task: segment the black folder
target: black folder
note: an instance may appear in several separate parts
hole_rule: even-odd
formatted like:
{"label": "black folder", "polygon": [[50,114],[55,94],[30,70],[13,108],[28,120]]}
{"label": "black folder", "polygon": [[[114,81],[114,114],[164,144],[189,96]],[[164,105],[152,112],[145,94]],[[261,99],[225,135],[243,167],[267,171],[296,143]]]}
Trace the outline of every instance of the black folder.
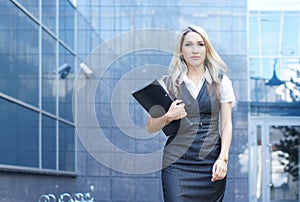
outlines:
{"label": "black folder", "polygon": [[[155,80],[146,86],[141,89],[131,94],[153,118],[156,118],[161,116],[165,114],[168,110],[173,101],[171,97],[161,85],[157,79],[155,79]],[[175,120],[170,123],[162,129],[166,136],[177,135],[175,134],[180,133],[184,131],[191,126],[191,122],[187,119],[189,118],[184,117],[184,118],[177,120]]]}

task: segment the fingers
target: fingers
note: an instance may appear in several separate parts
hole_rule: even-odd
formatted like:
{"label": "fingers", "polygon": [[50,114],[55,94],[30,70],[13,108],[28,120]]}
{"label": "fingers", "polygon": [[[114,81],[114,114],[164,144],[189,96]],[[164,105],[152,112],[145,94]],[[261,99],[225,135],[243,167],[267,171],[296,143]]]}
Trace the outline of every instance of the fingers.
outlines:
{"label": "fingers", "polygon": [[175,102],[174,100],[171,106],[171,107],[178,108],[184,108],[185,104],[181,102],[183,101],[181,100],[175,100]]}
{"label": "fingers", "polygon": [[185,108],[184,110],[185,104],[181,102],[183,101],[181,100],[175,100],[172,104],[174,108],[176,108],[183,111],[180,111],[183,112],[184,111],[185,113]]}
{"label": "fingers", "polygon": [[225,162],[221,160],[217,160],[213,166],[212,172],[212,176],[211,181],[213,182],[215,181],[224,179],[227,173],[227,163],[225,163]]}
{"label": "fingers", "polygon": [[216,179],[216,162],[213,166],[212,172],[212,176],[211,181],[215,181]]}
{"label": "fingers", "polygon": [[174,100],[172,104],[178,105],[178,104],[182,103],[182,100],[175,100],[175,102]]}
{"label": "fingers", "polygon": [[168,113],[168,118],[169,116],[171,120],[175,120],[180,119],[186,116],[187,116],[187,111],[186,113],[184,106],[185,108],[185,104],[181,102],[183,101],[181,100],[175,100],[171,105],[169,110]]}

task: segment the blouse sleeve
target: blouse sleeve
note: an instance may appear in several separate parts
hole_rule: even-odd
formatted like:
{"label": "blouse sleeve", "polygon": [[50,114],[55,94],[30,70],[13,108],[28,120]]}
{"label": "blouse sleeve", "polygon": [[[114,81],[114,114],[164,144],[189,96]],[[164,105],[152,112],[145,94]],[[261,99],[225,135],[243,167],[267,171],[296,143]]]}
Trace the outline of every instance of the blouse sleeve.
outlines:
{"label": "blouse sleeve", "polygon": [[220,91],[220,102],[223,103],[231,102],[233,108],[236,104],[236,100],[233,89],[232,85],[232,81],[227,77],[229,76],[224,75],[222,81],[222,83]]}

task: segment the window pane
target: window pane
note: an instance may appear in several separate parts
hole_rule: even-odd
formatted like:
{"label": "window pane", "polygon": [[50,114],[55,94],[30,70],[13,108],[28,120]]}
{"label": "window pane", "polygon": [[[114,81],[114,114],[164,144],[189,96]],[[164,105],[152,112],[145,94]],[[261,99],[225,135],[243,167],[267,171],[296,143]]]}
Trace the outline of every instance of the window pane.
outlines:
{"label": "window pane", "polygon": [[249,27],[249,40],[250,38],[249,47],[250,55],[258,55],[259,53],[259,45],[258,31],[257,16],[253,17],[251,17],[249,21],[250,26]]}
{"label": "window pane", "polygon": [[19,4],[20,2],[23,7],[24,7],[36,17],[39,18],[39,0],[18,0]]}
{"label": "window pane", "polygon": [[55,115],[56,113],[56,102],[57,86],[56,73],[55,75],[56,69],[56,41],[45,31],[43,31],[42,40],[42,62],[43,60],[42,69],[42,109],[47,111]]}
{"label": "window pane", "polygon": [[56,120],[46,116],[43,116],[42,119],[42,168],[52,169],[56,169]]}
{"label": "window pane", "polygon": [[74,9],[70,4],[68,1],[59,1],[59,38],[71,48],[74,49],[74,13],[75,13]]}
{"label": "window pane", "polygon": [[0,98],[0,132],[0,164],[4,164],[16,166],[38,167],[38,150],[39,146],[38,135],[38,113],[28,109],[21,106]]}
{"label": "window pane", "polygon": [[56,33],[56,1],[42,1],[42,20],[43,24],[49,28],[49,29],[55,33]]}
{"label": "window pane", "polygon": [[59,170],[68,171],[75,171],[75,132],[74,127],[64,123],[60,122],[59,125]]}
{"label": "window pane", "polygon": [[[59,51],[59,69],[64,68],[65,70],[59,72],[59,103],[59,116],[66,119],[70,121],[73,121],[72,103],[73,95],[73,87],[75,80],[75,57],[67,50],[62,46],[60,44]],[[63,73],[66,69],[67,72]]]}
{"label": "window pane", "polygon": [[282,54],[289,55],[299,55],[300,49],[299,45],[300,39],[299,40],[300,24],[300,16],[295,14],[296,15],[289,16],[285,16],[284,20],[283,29],[282,48]]}
{"label": "window pane", "polygon": [[38,65],[39,61],[38,56],[38,26],[22,12],[8,3],[0,3],[5,5],[0,6],[0,15],[2,15],[0,19],[0,91],[35,106],[38,106]]}
{"label": "window pane", "polygon": [[268,82],[275,76],[274,73],[274,64],[275,66],[275,72],[277,79],[281,80],[282,79],[280,74],[279,73],[281,69],[280,63],[278,61],[276,62],[275,58],[268,58],[264,59],[251,59],[250,62],[250,69],[251,75],[250,79],[251,83],[250,82],[251,88],[251,100],[255,102],[280,102],[285,101],[278,94],[276,90],[280,85],[276,86],[269,85]]}
{"label": "window pane", "polygon": [[261,17],[261,37],[262,49],[262,53],[265,55],[275,55],[279,54],[279,46],[280,38],[279,40],[280,26],[280,19],[279,15],[275,17],[271,16],[265,16]]}

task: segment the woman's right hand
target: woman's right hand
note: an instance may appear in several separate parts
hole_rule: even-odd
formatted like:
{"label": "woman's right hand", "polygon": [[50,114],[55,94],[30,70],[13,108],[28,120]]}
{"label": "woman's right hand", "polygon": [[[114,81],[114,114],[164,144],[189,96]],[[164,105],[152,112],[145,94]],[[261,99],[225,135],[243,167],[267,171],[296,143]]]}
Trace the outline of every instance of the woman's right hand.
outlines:
{"label": "woman's right hand", "polygon": [[173,121],[173,120],[177,120],[185,117],[186,115],[187,117],[187,111],[186,113],[184,106],[185,108],[185,104],[181,102],[183,101],[181,100],[175,100],[171,105],[167,113],[166,114],[167,119],[167,123],[169,123]]}
{"label": "woman's right hand", "polygon": [[174,120],[180,119],[186,116],[187,114],[184,107],[185,106],[182,102],[182,100],[175,100],[171,105],[166,113],[162,116],[157,118],[152,118],[150,115],[146,126],[146,128],[149,133],[152,133],[160,130]]}

